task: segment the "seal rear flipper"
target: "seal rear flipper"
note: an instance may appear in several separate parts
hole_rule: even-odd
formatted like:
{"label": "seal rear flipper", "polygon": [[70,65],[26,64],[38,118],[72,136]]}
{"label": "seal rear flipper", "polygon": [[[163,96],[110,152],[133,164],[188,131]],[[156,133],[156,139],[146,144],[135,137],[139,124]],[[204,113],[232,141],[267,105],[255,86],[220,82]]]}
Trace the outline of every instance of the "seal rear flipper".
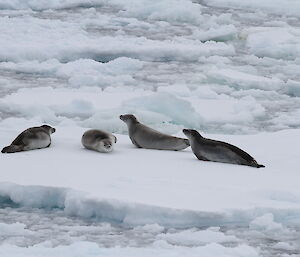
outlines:
{"label": "seal rear flipper", "polygon": [[190,146],[190,143],[188,139],[184,139],[184,143],[185,142],[187,146]]}
{"label": "seal rear flipper", "polygon": [[18,145],[9,145],[11,146],[4,147],[1,152],[4,153],[13,153],[23,151],[23,147]]}
{"label": "seal rear flipper", "polygon": [[[170,149],[166,149],[169,150],[180,151],[185,149],[190,146],[190,143],[188,139],[186,139],[170,137],[173,141],[174,146],[170,146]],[[174,143],[174,139],[176,140]]]}
{"label": "seal rear flipper", "polygon": [[255,167],[258,168],[264,168],[265,166],[261,164],[258,164],[256,160],[253,159],[249,166]]}

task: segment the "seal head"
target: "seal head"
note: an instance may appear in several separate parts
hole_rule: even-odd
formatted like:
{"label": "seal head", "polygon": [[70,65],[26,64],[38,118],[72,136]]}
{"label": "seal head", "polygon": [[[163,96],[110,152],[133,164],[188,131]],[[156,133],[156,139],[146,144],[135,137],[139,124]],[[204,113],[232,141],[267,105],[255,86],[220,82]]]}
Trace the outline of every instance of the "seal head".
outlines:
{"label": "seal head", "polygon": [[126,114],[124,115],[120,115],[120,119],[126,123],[127,125],[139,123],[137,119],[134,115],[130,114]]}
{"label": "seal head", "polygon": [[189,138],[196,138],[201,137],[202,139],[202,137],[199,132],[193,129],[184,129],[182,130],[185,135]]}
{"label": "seal head", "polygon": [[41,128],[42,128],[48,132],[50,134],[48,135],[55,133],[56,131],[56,129],[48,125],[42,125]]}

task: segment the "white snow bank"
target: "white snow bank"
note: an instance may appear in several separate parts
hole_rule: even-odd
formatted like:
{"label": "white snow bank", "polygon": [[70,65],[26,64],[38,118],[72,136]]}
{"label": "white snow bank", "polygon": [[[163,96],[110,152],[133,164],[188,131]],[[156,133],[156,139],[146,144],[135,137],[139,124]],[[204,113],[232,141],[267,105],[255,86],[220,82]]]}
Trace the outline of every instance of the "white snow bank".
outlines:
{"label": "white snow bank", "polygon": [[265,107],[258,102],[251,96],[244,96],[239,99],[230,98],[204,99],[192,98],[190,101],[195,109],[200,116],[202,121],[200,124],[200,129],[213,128],[218,130],[215,131],[225,131],[228,133],[253,133],[255,130],[255,124],[252,123],[263,119],[267,116]]}
{"label": "white snow bank", "polygon": [[15,10],[26,9],[40,10],[51,9],[60,9],[67,8],[82,7],[84,6],[89,7],[94,6],[101,5],[107,2],[108,1],[102,0],[91,0],[87,1],[77,0],[66,0],[62,1],[58,0],[49,0],[51,1],[43,0],[39,1],[25,0],[1,0],[0,4],[0,8],[3,9],[17,9]]}
{"label": "white snow bank", "polygon": [[198,230],[198,231],[194,229],[186,230],[180,232],[172,233],[161,234],[157,237],[164,240],[171,244],[176,245],[183,245],[189,247],[194,246],[198,246],[203,245],[209,243],[227,243],[238,242],[239,240],[234,236],[226,235],[218,230],[220,229],[218,228],[210,228],[206,230]]}
{"label": "white snow bank", "polygon": [[21,257],[25,256],[46,257],[50,256],[63,257],[72,257],[76,256],[95,257],[101,256],[112,257],[118,256],[127,257],[134,257],[138,256],[149,257],[170,257],[168,256],[180,257],[185,256],[196,257],[200,256],[213,257],[217,256],[222,257],[258,257],[259,255],[255,249],[246,245],[240,245],[236,247],[225,247],[219,244],[210,244],[205,246],[192,248],[172,246],[161,243],[154,246],[154,248],[144,248],[146,247],[136,248],[131,247],[123,248],[99,248],[96,243],[80,242],[67,246],[59,246],[55,248],[49,248],[42,245],[38,245],[26,248],[9,245],[4,245],[0,247],[0,255],[7,257]]}
{"label": "white snow bank", "polygon": [[216,83],[225,84],[240,90],[247,89],[260,89],[265,90],[276,91],[283,87],[284,83],[280,80],[276,78],[269,78],[261,76],[251,74],[231,69],[220,69],[212,68],[208,73],[208,79]]}
{"label": "white snow bank", "polygon": [[[39,61],[45,61],[53,58],[63,62],[72,61],[82,58],[91,59],[102,62],[106,62],[123,56],[143,60],[149,60],[154,61],[161,60],[196,61],[200,56],[217,55],[234,55],[234,47],[221,42],[204,42],[181,38],[180,40],[153,40],[142,37],[134,37],[123,35],[108,36],[98,35],[97,37],[89,35],[86,31],[75,23],[66,21],[41,19],[30,17],[15,18],[1,17],[0,23],[6,25],[0,27],[0,60],[17,62],[38,60]],[[30,33],[28,33],[28,24],[30,24]]]}
{"label": "white snow bank", "polygon": [[194,24],[200,24],[204,20],[201,14],[201,6],[192,2],[188,0],[154,0],[150,1],[132,0],[128,1],[116,0],[112,1],[112,3],[117,3],[125,8],[124,15],[127,17],[135,17],[140,19],[157,20],[161,20],[171,22],[175,22],[182,23],[186,22]]}
{"label": "white snow bank", "polygon": [[[119,119],[119,114],[130,113],[135,114],[141,122],[167,133],[178,133],[183,127],[187,127],[216,132],[237,133],[254,133],[262,129],[274,130],[297,127],[300,121],[298,111],[293,109],[287,112],[284,106],[288,103],[293,108],[298,102],[287,95],[283,96],[270,88],[282,85],[277,80],[257,77],[259,76],[249,75],[254,81],[243,79],[242,72],[239,79],[220,71],[219,77],[211,75],[210,80],[218,81],[225,84],[201,84],[191,88],[181,84],[175,84],[171,86],[161,86],[154,92],[145,87],[133,84],[120,86],[126,82],[112,75],[117,82],[114,86],[104,86],[105,82],[95,87],[78,87],[63,88],[41,87],[20,89],[16,92],[7,95],[0,99],[0,112],[16,116],[21,116],[41,122],[51,123],[55,125],[66,123],[72,123],[84,127],[98,127],[100,123],[102,128],[116,133],[126,133],[127,127]],[[288,94],[297,94],[297,82],[289,82],[283,85]],[[281,108],[273,102],[278,98],[282,99]],[[243,84],[246,90],[233,90]],[[261,87],[267,90],[249,89],[255,87]],[[222,87],[227,90],[227,94],[222,93]],[[270,114],[270,105],[275,112]]]}
{"label": "white snow bank", "polygon": [[246,30],[242,33],[248,34],[246,46],[249,48],[250,52],[254,54],[259,57],[266,57],[264,56],[280,59],[291,59],[293,60],[300,56],[300,29],[296,28],[288,27],[257,27],[250,29]]}
{"label": "white snow bank", "polygon": [[[26,117],[41,121],[48,122],[55,124],[63,123],[68,121],[75,122],[79,125],[85,127],[99,127],[100,123],[103,129],[107,129],[114,132],[124,133],[128,130],[126,126],[119,118],[119,114],[132,113],[136,114],[140,121],[163,131],[171,133],[176,133],[184,127],[182,125],[195,127],[200,125],[199,115],[195,111],[189,102],[167,93],[159,93],[157,94],[137,88],[128,86],[125,90],[118,87],[114,88],[108,87],[103,90],[96,88],[82,87],[78,89],[66,89],[64,88],[54,89],[50,87],[27,89],[21,89],[16,93],[7,96],[0,101],[0,110],[5,110],[14,113],[19,113]],[[173,112],[176,107],[180,107],[180,112]],[[39,96],[31,99],[32,95]]]}
{"label": "white snow bank", "polygon": [[214,27],[210,28],[206,31],[195,30],[193,33],[193,37],[202,41],[212,40],[213,41],[227,41],[235,39],[237,35],[238,31],[236,27],[232,24],[228,24],[230,25],[220,25],[215,28]]}
{"label": "white snow bank", "polygon": [[279,242],[277,243],[272,247],[277,250],[290,251],[296,250],[294,246],[289,243],[285,242]]}
{"label": "white snow bank", "polygon": [[[101,220],[130,225],[140,225],[156,223],[163,226],[182,227],[218,226],[234,222],[234,224],[248,224],[255,218],[271,213],[278,224],[299,224],[300,216],[300,193],[298,183],[299,144],[295,144],[295,139],[299,137],[300,130],[291,130],[274,133],[266,133],[249,136],[228,136],[214,135],[213,138],[219,139],[235,144],[248,152],[267,168],[261,169],[227,164],[204,162],[197,160],[190,149],[178,152],[138,149],[133,146],[127,136],[117,135],[118,139],[114,152],[110,154],[101,154],[84,149],[79,142],[84,129],[71,127],[57,127],[57,131],[52,137],[52,146],[46,149],[12,154],[0,154],[1,168],[0,180],[20,184],[0,183],[0,202],[5,205],[12,205],[40,208],[61,208],[66,214],[89,218],[93,217]],[[20,131],[25,122],[18,124],[12,121],[11,125],[2,122],[0,141],[4,146],[10,143],[17,134],[16,125]]]}
{"label": "white snow bank", "polygon": [[140,97],[135,99],[130,100],[124,103],[126,107],[133,110],[136,108],[157,113],[162,114],[169,118],[170,122],[180,125],[184,125],[190,127],[195,127],[199,128],[201,123],[201,119],[199,115],[192,106],[190,102],[182,99],[178,98],[172,94],[166,93],[156,93],[158,94],[153,94],[149,96]]}
{"label": "white snow bank", "polygon": [[[240,224],[247,224],[254,218],[266,210],[257,210],[257,214],[246,215],[249,210],[242,212],[244,216],[237,210],[218,212],[199,211],[169,208],[138,203],[121,201],[114,199],[101,199],[101,196],[96,197],[86,193],[70,189],[53,187],[37,186],[21,186],[16,184],[0,182],[0,205],[10,206],[11,205],[20,207],[49,209],[58,208],[63,210],[65,214],[83,218],[95,218],[100,221],[110,222],[129,226],[133,226],[156,223],[164,227],[183,228],[187,227],[218,226],[233,222]],[[201,232],[196,232],[198,243],[237,241],[232,237],[226,237],[215,231]],[[188,232],[183,232],[183,234],[177,234],[167,235],[162,238],[168,242],[172,243],[179,238],[186,237]],[[200,239],[201,234],[205,237],[210,236],[211,239]],[[283,222],[289,222],[289,220],[283,220]]]}
{"label": "white snow bank", "polygon": [[257,0],[246,1],[236,0],[204,0],[204,1],[207,5],[219,7],[234,8],[246,9],[255,11],[257,10],[261,10],[267,13],[272,13],[282,15],[289,15],[297,17],[300,17],[300,13],[299,12],[300,8],[300,4],[299,1],[295,0],[263,0],[265,1]]}
{"label": "white snow bank", "polygon": [[283,228],[282,224],[274,222],[274,215],[271,213],[267,213],[269,214],[266,214],[253,220],[250,224],[250,229],[260,230],[275,231],[282,230]]}
{"label": "white snow bank", "polygon": [[300,82],[291,80],[288,80],[286,85],[287,89],[287,93],[292,96],[299,97],[300,97]]}
{"label": "white snow bank", "polygon": [[116,87],[121,86],[135,85],[137,84],[132,75],[143,68],[143,62],[138,60],[124,57],[120,57],[107,63],[102,63],[89,59],[81,59],[65,63],[61,63],[55,59],[51,59],[44,62],[34,61],[27,61],[19,63],[5,62],[0,63],[0,68],[7,71],[12,71],[45,76],[62,78],[68,80],[70,86],[74,87],[95,86],[101,87],[114,86]]}
{"label": "white snow bank", "polygon": [[128,1],[116,0],[94,0],[90,1],[78,0],[69,0],[65,1],[53,0],[48,1],[46,0],[39,1],[25,0],[15,0],[11,1],[7,0],[2,0],[0,3],[0,9],[18,9],[16,10],[25,9],[39,10],[54,9],[60,9],[80,7],[113,6],[120,9],[119,14],[128,17],[135,17],[141,19],[158,20],[162,20],[170,22],[185,22],[198,24],[202,21],[200,5],[187,0],[154,0],[150,1],[132,0]]}
{"label": "white snow bank", "polygon": [[32,234],[32,231],[26,230],[26,225],[21,223],[16,222],[18,223],[8,224],[4,223],[0,223],[0,236],[25,236],[29,234]]}

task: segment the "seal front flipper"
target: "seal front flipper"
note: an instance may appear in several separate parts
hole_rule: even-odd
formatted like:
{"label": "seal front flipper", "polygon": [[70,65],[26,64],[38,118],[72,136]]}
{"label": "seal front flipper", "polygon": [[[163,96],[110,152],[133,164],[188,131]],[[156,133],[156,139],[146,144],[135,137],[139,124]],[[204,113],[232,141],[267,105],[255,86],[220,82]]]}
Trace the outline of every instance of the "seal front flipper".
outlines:
{"label": "seal front flipper", "polygon": [[23,146],[17,145],[9,145],[11,146],[7,146],[3,148],[1,152],[4,153],[13,153],[23,151]]}
{"label": "seal front flipper", "polygon": [[143,148],[132,138],[130,138],[132,142],[136,147],[141,148]]}
{"label": "seal front flipper", "polygon": [[196,155],[197,159],[204,161],[210,161],[204,157],[200,155]]}

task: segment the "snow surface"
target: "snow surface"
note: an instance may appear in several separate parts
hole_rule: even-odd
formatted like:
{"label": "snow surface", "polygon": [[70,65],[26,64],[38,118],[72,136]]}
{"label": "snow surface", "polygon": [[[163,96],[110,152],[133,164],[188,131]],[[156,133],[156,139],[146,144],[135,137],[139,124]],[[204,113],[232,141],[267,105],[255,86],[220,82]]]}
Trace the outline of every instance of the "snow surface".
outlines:
{"label": "snow surface", "polygon": [[232,0],[204,0],[205,3],[212,6],[227,7],[235,8],[240,9],[249,9],[254,11],[258,9],[268,13],[274,14],[285,15],[289,15],[297,17],[300,17],[299,8],[300,10],[300,3],[296,0],[287,0],[283,1],[277,0],[267,0],[263,1],[257,0],[248,1]]}
{"label": "snow surface", "polygon": [[[10,223],[20,219],[15,225],[0,224],[4,229],[0,250],[8,254],[42,255],[46,253],[53,257],[60,248],[63,255],[68,256],[74,247],[84,247],[79,253],[85,256],[119,254],[126,256],[134,256],[142,253],[163,255],[185,253],[195,255],[200,254],[215,255],[216,251],[229,256],[258,256],[263,253],[297,252],[300,246],[297,242],[300,216],[298,172],[297,163],[299,159],[299,144],[295,143],[300,134],[300,130],[287,130],[279,132],[244,136],[214,135],[215,138],[236,144],[249,152],[261,163],[267,166],[263,169],[219,163],[202,162],[196,159],[190,149],[178,152],[141,149],[135,148],[127,135],[117,135],[118,139],[114,152],[110,154],[103,154],[87,150],[80,144],[80,138],[85,129],[71,126],[57,127],[57,131],[52,136],[52,144],[50,148],[12,154],[0,154],[1,170],[0,182],[0,204],[9,219],[0,216],[0,220]],[[129,227],[133,231],[141,231],[140,226],[144,227],[139,235],[146,241],[140,241],[138,236],[131,236],[131,232],[126,232],[118,242],[123,246],[118,251],[109,243],[116,232],[113,227],[108,227],[106,231],[81,224],[76,228],[74,220],[66,227],[60,227],[68,224],[63,218],[53,229],[53,218],[48,221],[33,210],[37,208],[54,212],[53,217],[65,216],[78,218],[95,222],[108,222],[117,226]],[[0,129],[0,141],[7,145],[18,131],[7,125]],[[289,245],[263,243],[260,238],[274,237],[274,231],[278,237],[278,241]],[[9,208],[25,209],[30,218],[22,219]],[[51,241],[46,240],[50,229],[54,237]],[[253,246],[244,239],[250,237],[253,241]],[[41,219],[42,225],[34,225],[37,219]],[[34,245],[23,252],[21,247]],[[234,226],[243,227],[242,231],[237,230]],[[258,244],[267,251],[258,250]],[[223,227],[226,232],[222,231],[215,227]],[[22,124],[26,123],[30,127],[30,122],[24,120]],[[83,240],[90,243],[76,243]],[[94,243],[101,245],[99,249]],[[70,231],[69,237],[65,231]],[[26,234],[26,240],[21,236]],[[84,234],[91,235],[84,238]],[[53,246],[59,248],[54,251]],[[158,224],[150,226],[146,224]]]}
{"label": "snow surface", "polygon": [[[237,145],[253,155],[259,162],[265,165],[265,170],[244,166],[198,161],[190,149],[180,152],[137,149],[126,135],[117,135],[118,141],[114,152],[110,154],[101,154],[84,149],[79,140],[85,129],[73,127],[56,127],[57,131],[53,135],[52,146],[47,149],[11,154],[0,154],[2,170],[0,179],[9,183],[2,183],[0,189],[2,197],[22,206],[42,208],[62,208],[69,214],[85,217],[96,217],[121,223],[141,225],[149,223],[157,223],[164,226],[199,226],[207,224],[218,225],[233,221],[242,223],[271,210],[280,221],[289,224],[296,224],[299,220],[300,207],[298,200],[300,196],[299,185],[297,180],[298,172],[297,164],[300,150],[295,141],[299,136],[299,130],[260,134],[248,136],[215,136],[213,137]],[[6,145],[13,139],[15,132],[2,129],[0,141]],[[293,211],[297,214],[294,218],[283,214]],[[11,183],[24,185],[20,186]]]}
{"label": "snow surface", "polygon": [[18,223],[12,224],[10,224],[0,223],[0,236],[4,236],[2,235],[9,236],[25,236],[31,233],[29,232],[31,231],[25,230],[25,224]]}
{"label": "snow surface", "polygon": [[[57,128],[50,149],[0,156],[0,256],[154,256],[265,256],[300,257],[300,193],[299,189],[300,79],[300,40],[299,1],[295,0],[202,0],[88,0],[0,0],[0,141],[2,147],[9,144],[23,129],[47,123]],[[261,169],[224,164],[199,162],[193,155],[190,148],[180,152],[156,151],[137,149],[129,141],[125,124],[119,120],[118,115],[132,112],[144,123],[163,132],[183,136],[181,128],[195,128],[206,136],[232,143],[247,151],[267,168]],[[89,128],[103,129],[117,134],[118,142],[113,153],[105,155],[83,149],[80,143],[81,134]]]}
{"label": "snow surface", "polygon": [[188,254],[190,257],[203,255],[208,256],[216,256],[225,257],[229,256],[252,257],[256,257],[258,256],[255,250],[249,246],[243,245],[233,248],[228,248],[215,244],[211,244],[203,247],[187,248],[181,247],[157,246],[153,248],[100,248],[94,243],[81,242],[73,244],[70,246],[59,246],[55,248],[46,248],[39,245],[28,248],[12,247],[8,245],[5,245],[0,248],[0,254],[7,257],[32,256],[40,257],[51,256],[63,257],[74,256],[88,256],[86,257],[95,256],[122,256],[126,257],[143,256],[147,257],[153,256],[166,257],[171,255],[177,257]]}

